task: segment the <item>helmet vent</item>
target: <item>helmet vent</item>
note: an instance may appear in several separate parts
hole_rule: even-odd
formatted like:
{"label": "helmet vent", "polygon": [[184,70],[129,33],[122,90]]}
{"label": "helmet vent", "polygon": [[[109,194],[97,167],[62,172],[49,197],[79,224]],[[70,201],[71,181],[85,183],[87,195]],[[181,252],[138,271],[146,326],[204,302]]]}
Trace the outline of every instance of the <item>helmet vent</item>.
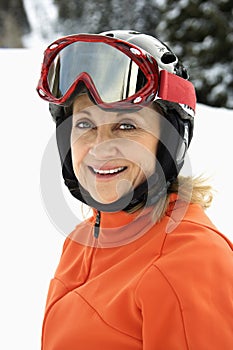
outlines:
{"label": "helmet vent", "polygon": [[105,36],[112,37],[114,37],[114,34],[112,33],[106,33]]}
{"label": "helmet vent", "polygon": [[173,53],[169,52],[167,52],[162,55],[161,60],[164,64],[168,64],[172,63],[176,61],[176,57]]}

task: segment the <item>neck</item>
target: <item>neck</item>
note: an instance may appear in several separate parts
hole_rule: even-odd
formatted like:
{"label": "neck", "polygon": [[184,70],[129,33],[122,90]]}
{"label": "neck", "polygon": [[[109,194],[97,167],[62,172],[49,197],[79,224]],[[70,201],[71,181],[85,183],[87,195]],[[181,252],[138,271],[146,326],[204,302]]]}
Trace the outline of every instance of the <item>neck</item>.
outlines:
{"label": "neck", "polygon": [[146,208],[142,208],[138,210],[131,214],[124,211],[112,212],[101,212],[93,208],[93,216],[92,220],[94,228],[93,229],[93,233],[95,237],[98,241],[98,246],[108,247],[119,246],[127,244],[139,238],[143,235],[154,225],[153,218],[153,207]]}

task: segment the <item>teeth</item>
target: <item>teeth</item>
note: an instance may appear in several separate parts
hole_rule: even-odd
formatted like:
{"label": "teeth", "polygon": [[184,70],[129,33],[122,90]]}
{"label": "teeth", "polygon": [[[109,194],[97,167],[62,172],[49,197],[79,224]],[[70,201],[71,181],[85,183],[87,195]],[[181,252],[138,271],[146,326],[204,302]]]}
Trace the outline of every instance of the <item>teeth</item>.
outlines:
{"label": "teeth", "polygon": [[108,170],[104,170],[98,169],[93,168],[93,171],[97,174],[99,174],[104,175],[117,173],[123,170],[124,170],[125,167],[121,167],[117,168]]}

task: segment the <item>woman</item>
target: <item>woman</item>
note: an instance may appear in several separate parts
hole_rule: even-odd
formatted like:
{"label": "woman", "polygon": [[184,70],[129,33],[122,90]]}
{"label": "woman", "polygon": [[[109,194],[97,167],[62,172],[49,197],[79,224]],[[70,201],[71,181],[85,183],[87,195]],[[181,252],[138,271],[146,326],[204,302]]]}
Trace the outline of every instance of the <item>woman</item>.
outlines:
{"label": "woman", "polygon": [[192,138],[195,107],[195,92],[185,69],[171,50],[156,38],[131,31],[113,31],[95,35],[81,34],[62,38],[50,45],[46,51],[38,91],[41,97],[50,102],[50,111],[56,123],[57,139],[65,183],[74,197],[93,208],[93,215],[78,225],[66,240],[60,262],[49,289],[43,328],[42,350],[111,349],[175,350],[188,349],[198,350],[217,349],[231,350],[233,336],[232,245],[215,227],[204,213],[204,209],[209,206],[212,198],[211,189],[199,179],[185,178],[178,175],[183,165],[186,152]]}

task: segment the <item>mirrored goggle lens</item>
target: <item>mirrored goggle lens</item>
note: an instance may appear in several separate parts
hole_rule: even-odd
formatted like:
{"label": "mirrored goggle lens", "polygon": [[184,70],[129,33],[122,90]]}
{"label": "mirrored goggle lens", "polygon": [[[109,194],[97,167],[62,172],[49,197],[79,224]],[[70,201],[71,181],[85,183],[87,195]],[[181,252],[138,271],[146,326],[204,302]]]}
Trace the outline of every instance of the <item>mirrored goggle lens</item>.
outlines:
{"label": "mirrored goggle lens", "polygon": [[145,76],[137,64],[129,57],[121,51],[116,48],[101,42],[75,42],[64,48],[58,53],[49,69],[48,76],[48,83],[50,91],[56,99],[64,96],[82,73],[87,73],[91,79],[99,95],[103,102],[110,103],[120,101],[132,96],[142,88],[146,84],[146,80]]}

